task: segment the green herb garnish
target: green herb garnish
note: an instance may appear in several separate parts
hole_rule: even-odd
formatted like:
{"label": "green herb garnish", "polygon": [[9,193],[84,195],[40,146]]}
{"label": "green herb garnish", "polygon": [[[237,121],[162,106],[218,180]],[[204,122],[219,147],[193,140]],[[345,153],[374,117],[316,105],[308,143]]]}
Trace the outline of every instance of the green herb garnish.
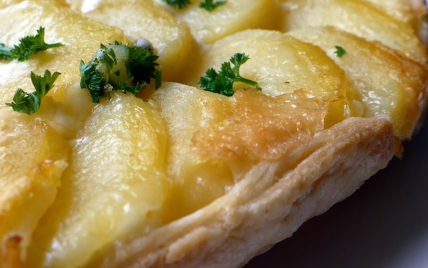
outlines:
{"label": "green herb garnish", "polygon": [[59,72],[55,72],[52,76],[50,71],[46,70],[43,77],[42,77],[31,72],[31,77],[32,83],[36,90],[35,92],[28,93],[20,88],[16,91],[13,97],[13,101],[10,103],[6,103],[6,105],[11,106],[13,110],[21,113],[25,113],[29,115],[33,114],[40,108],[41,102],[44,96],[54,87],[54,83],[60,74]]}
{"label": "green herb garnish", "polygon": [[[208,91],[220,94],[227,96],[231,96],[234,94],[233,85],[234,82],[242,82],[254,86],[261,91],[261,87],[259,87],[257,82],[241,77],[239,73],[239,70],[242,64],[244,64],[249,58],[248,56],[242,53],[237,53],[231,57],[230,62],[224,62],[221,67],[221,71],[219,73],[212,68],[208,69],[205,76],[200,78],[198,84],[200,84],[202,89]],[[236,65],[232,68],[230,63]]]}
{"label": "green herb garnish", "polygon": [[63,46],[64,45],[60,43],[48,44],[44,41],[45,32],[45,28],[41,27],[37,31],[37,35],[33,36],[27,36],[21,39],[19,45],[15,45],[14,48],[5,47],[5,44],[0,44],[0,57],[7,59],[16,59],[22,62],[28,60],[30,56],[34,54],[35,52],[40,51],[46,50],[52,48]]}
{"label": "green herb garnish", "polygon": [[0,60],[1,58],[11,60],[14,58],[11,51],[14,49],[7,47],[2,43],[0,43]]}
{"label": "green herb garnish", "polygon": [[214,2],[214,0],[204,0],[204,2],[201,2],[199,6],[201,8],[203,8],[211,12],[218,7],[225,4],[228,1],[218,1]]}
{"label": "green herb garnish", "polygon": [[340,46],[335,46],[336,50],[334,53],[336,54],[338,58],[341,58],[342,57],[347,53],[345,49],[344,49]]}
{"label": "green herb garnish", "polygon": [[149,48],[131,47],[122,44],[117,41],[113,44],[106,46],[101,44],[99,49],[88,63],[81,62],[80,67],[81,79],[80,84],[81,88],[86,88],[90,91],[93,103],[100,103],[100,98],[106,95],[109,96],[111,91],[118,91],[129,92],[135,95],[140,89],[148,84],[152,78],[156,80],[156,90],[161,84],[160,70],[154,69],[158,64],[154,61],[158,60],[158,56],[152,54],[152,52]]}
{"label": "green herb garnish", "polygon": [[180,9],[185,7],[191,3],[189,0],[163,0],[163,1],[172,6],[175,8]]}

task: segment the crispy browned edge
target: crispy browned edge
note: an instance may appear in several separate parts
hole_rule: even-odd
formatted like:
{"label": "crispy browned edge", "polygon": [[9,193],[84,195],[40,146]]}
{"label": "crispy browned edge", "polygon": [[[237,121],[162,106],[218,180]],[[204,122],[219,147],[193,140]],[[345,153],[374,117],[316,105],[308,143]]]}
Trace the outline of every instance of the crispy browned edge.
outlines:
{"label": "crispy browned edge", "polygon": [[371,118],[350,118],[332,128],[316,134],[311,142],[295,149],[291,154],[295,157],[304,159],[294,168],[285,171],[283,166],[290,154],[274,163],[263,162],[252,168],[250,172],[225,195],[199,211],[167,225],[145,236],[135,237],[126,242],[117,243],[114,247],[97,253],[89,267],[240,267],[253,257],[263,252],[274,244],[292,235],[300,225],[310,218],[323,213],[336,203],[349,196],[362,185],[365,180],[387,165],[394,153],[392,125],[386,117],[373,117]]}

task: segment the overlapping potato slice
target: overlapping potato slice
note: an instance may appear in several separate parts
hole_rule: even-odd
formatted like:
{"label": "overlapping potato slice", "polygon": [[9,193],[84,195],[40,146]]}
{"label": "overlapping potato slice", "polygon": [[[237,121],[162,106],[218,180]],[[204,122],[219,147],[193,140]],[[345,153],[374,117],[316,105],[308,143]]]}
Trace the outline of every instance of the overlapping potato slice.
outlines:
{"label": "overlapping potato slice", "polygon": [[61,137],[42,121],[25,115],[19,115],[2,107],[0,111],[0,227],[0,263],[6,267],[14,267],[20,263],[25,255],[25,250],[30,241],[31,235],[42,215],[53,201],[60,183],[59,179],[66,166],[68,148],[66,143]]}
{"label": "overlapping potato slice", "polygon": [[281,0],[282,4],[286,11],[283,24],[283,30],[286,31],[303,28],[310,26],[334,26],[341,29],[371,41],[376,40],[390,47],[399,51],[411,59],[424,65],[427,58],[424,47],[420,42],[413,28],[408,24],[398,21],[387,15],[373,8],[370,4],[355,0],[341,1],[343,0]]}
{"label": "overlapping potato slice", "polygon": [[415,15],[410,5],[409,4],[410,0],[390,0],[386,1],[382,0],[359,0],[365,2],[366,2],[371,4],[381,11],[397,20],[404,22],[409,22],[410,23],[415,19]]}
{"label": "overlapping potato slice", "polygon": [[278,6],[275,1],[269,0],[228,0],[227,3],[210,12],[199,7],[200,1],[192,1],[186,8],[180,9],[174,9],[161,0],[153,0],[162,5],[173,14],[181,21],[187,23],[195,39],[200,42],[206,44],[210,44],[227,36],[246,29],[277,29],[279,14]]}
{"label": "overlapping potato slice", "polygon": [[77,267],[85,264],[95,251],[118,240],[123,235],[131,235],[142,234],[161,224],[159,214],[164,198],[165,177],[164,172],[164,154],[166,147],[166,134],[159,114],[146,103],[130,94],[112,94],[112,100],[106,100],[94,108],[91,116],[78,136],[71,154],[70,165],[62,177],[62,186],[59,190],[56,200],[42,219],[34,235],[27,262],[28,267]]}
{"label": "overlapping potato slice", "polygon": [[208,204],[226,192],[233,184],[233,175],[231,170],[224,162],[202,158],[192,150],[192,139],[195,132],[202,128],[208,128],[222,125],[224,120],[230,115],[231,105],[225,96],[207,92],[188,86],[171,83],[166,83],[153,95],[153,99],[159,104],[162,117],[165,122],[169,137],[168,170],[168,177],[171,184],[163,217],[166,223],[188,214]]}
{"label": "overlapping potato slice", "polygon": [[[252,166],[262,161],[275,161],[287,154],[292,147],[301,145],[308,141],[315,133],[324,129],[324,118],[328,111],[328,101],[323,101],[304,90],[275,97],[267,96],[252,88],[246,91],[240,90],[232,97],[227,97],[188,86],[167,83],[153,95],[153,99],[159,104],[162,116],[166,123],[170,144],[170,148],[168,156],[168,175],[171,184],[164,210],[164,221],[169,222],[189,214],[207,205],[230,190],[230,188],[246,174]],[[296,157],[297,160],[284,163],[284,168],[296,165],[301,158]]]}
{"label": "overlapping potato slice", "polygon": [[188,27],[184,24],[178,21],[168,12],[157,5],[151,0],[136,0],[126,1],[104,0],[95,1],[85,0],[72,0],[70,4],[71,8],[83,13],[86,16],[99,21],[107,25],[118,27],[123,30],[129,40],[133,42],[139,38],[145,38],[151,42],[155,50],[155,54],[159,55],[157,62],[163,66],[163,79],[167,81],[181,81],[183,74],[186,70],[186,66],[189,62],[188,57],[192,50],[194,50],[194,44]]}
{"label": "overlapping potato slice", "polygon": [[[188,84],[196,86],[200,76],[205,76],[205,71],[212,67],[218,71],[222,63],[228,61],[230,57],[236,53],[246,53],[251,58],[239,68],[241,76],[258,82],[262,89],[263,94],[270,96],[277,96],[297,90],[304,89],[315,96],[327,101],[333,101],[331,105],[332,113],[327,114],[326,123],[327,127],[342,120],[346,117],[353,116],[358,116],[362,114],[362,106],[359,101],[360,97],[349,83],[344,72],[319,48],[278,32],[261,30],[248,30],[233,35],[216,42],[204,55],[199,65],[195,65],[187,82]],[[241,83],[234,84],[235,91],[249,86]]]}
{"label": "overlapping potato slice", "polygon": [[47,68],[52,72],[58,72],[62,73],[56,81],[56,86],[49,94],[57,101],[62,101],[64,97],[64,87],[80,80],[79,64],[81,60],[86,62],[90,60],[92,55],[99,47],[101,43],[111,43],[116,40],[122,42],[127,41],[121,30],[107,26],[95,21],[85,18],[69,9],[53,1],[38,1],[34,2],[24,2],[16,5],[12,5],[0,10],[1,23],[0,32],[0,42],[10,46],[17,45],[20,39],[27,35],[36,35],[38,27],[45,27],[45,42],[50,43],[62,42],[65,46],[38,52],[25,62],[10,61],[0,60],[1,85],[2,89],[0,95],[0,102],[10,102],[15,91],[18,87],[28,92],[35,91],[29,75],[31,71],[39,75],[43,74]]}
{"label": "overlapping potato slice", "polygon": [[[89,59],[93,51],[99,44],[99,40],[122,39],[123,35],[120,30],[104,26],[96,22],[92,22],[53,2],[27,2],[16,5],[12,5],[0,10],[1,23],[0,32],[0,42],[5,43],[8,47],[19,43],[19,39],[27,35],[35,35],[37,29],[41,26],[46,26],[45,40],[49,43],[62,42],[67,46],[37,53],[27,62],[8,61],[0,60],[0,76],[1,125],[2,136],[0,143],[2,161],[0,167],[1,172],[0,183],[1,195],[0,206],[1,216],[5,223],[0,226],[2,258],[7,255],[8,261],[21,261],[25,255],[25,247],[29,244],[29,239],[40,218],[52,202],[60,184],[59,178],[66,165],[68,146],[61,135],[53,130],[36,115],[30,116],[19,114],[3,104],[12,101],[12,97],[17,88],[21,88],[28,92],[35,91],[30,79],[30,71],[41,74],[47,69],[63,72],[56,84],[59,91],[54,92],[54,97],[62,98],[63,93],[59,92],[69,83],[77,81],[80,76],[78,68],[80,59]],[[47,97],[45,103],[53,102]],[[86,25],[86,30],[82,29],[82,25]]]}
{"label": "overlapping potato slice", "polygon": [[[414,62],[377,42],[370,42],[332,27],[324,27],[322,28],[307,28],[291,32],[289,34],[303,41],[312,43],[320,47],[344,70],[352,83],[362,96],[364,105],[364,116],[368,117],[380,114],[386,114],[391,117],[395,136],[401,139],[410,139],[420,119],[426,94],[425,89],[428,82],[428,74],[424,67]],[[335,53],[335,45],[345,48],[346,54],[339,58]]]}

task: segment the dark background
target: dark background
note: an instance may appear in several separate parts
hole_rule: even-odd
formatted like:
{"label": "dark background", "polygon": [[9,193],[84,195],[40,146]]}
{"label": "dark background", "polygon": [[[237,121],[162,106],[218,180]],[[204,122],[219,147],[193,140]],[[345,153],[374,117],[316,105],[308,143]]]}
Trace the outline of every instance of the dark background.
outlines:
{"label": "dark background", "polygon": [[244,268],[257,268],[264,267],[275,268],[279,267],[302,268],[407,268],[428,268],[428,124],[425,124],[418,135],[410,142],[405,144],[405,152],[403,161],[395,158],[390,162],[387,168],[379,172],[365,183],[361,188],[345,201],[337,204],[324,214],[308,221],[290,238],[278,244],[266,253],[250,261]]}

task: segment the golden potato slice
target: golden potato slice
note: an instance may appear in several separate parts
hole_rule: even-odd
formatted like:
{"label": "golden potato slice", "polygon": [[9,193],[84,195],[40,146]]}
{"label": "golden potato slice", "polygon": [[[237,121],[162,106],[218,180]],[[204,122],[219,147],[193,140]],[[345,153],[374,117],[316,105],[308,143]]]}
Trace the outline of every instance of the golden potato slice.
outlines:
{"label": "golden potato slice", "polygon": [[49,93],[56,101],[62,101],[64,97],[64,89],[66,85],[71,84],[80,80],[79,64],[81,60],[89,61],[94,53],[99,47],[101,43],[111,43],[116,40],[122,42],[127,41],[121,30],[107,26],[79,15],[68,8],[64,7],[53,1],[37,1],[35,2],[25,2],[0,10],[0,43],[4,43],[8,46],[18,45],[20,39],[27,35],[36,35],[40,26],[45,27],[45,42],[50,43],[62,42],[65,46],[38,52],[25,62],[10,61],[0,60],[0,85],[2,89],[0,95],[0,103],[10,102],[15,91],[18,87],[28,92],[35,91],[29,75],[31,71],[41,76],[47,68],[52,72],[58,72],[62,73],[56,81],[56,88]]}
{"label": "golden potato slice", "polygon": [[[296,39],[278,32],[262,30],[248,30],[233,35],[216,42],[204,55],[199,65],[195,65],[193,70],[189,72],[192,76],[188,78],[187,84],[196,86],[200,77],[205,75],[206,70],[212,67],[216,70],[220,70],[221,64],[227,61],[236,53],[246,53],[251,58],[239,68],[241,76],[258,82],[264,95],[277,96],[287,93],[291,93],[297,90],[304,89],[315,96],[327,101],[338,101],[332,105],[332,112],[328,116],[326,125],[329,126],[340,121],[349,116],[357,116],[362,114],[362,110],[358,95],[349,83],[345,74],[321,49],[313,45],[304,43]],[[240,83],[235,83],[234,90],[248,87],[248,85]]]}
{"label": "golden potato slice", "polygon": [[0,263],[12,268],[20,263],[23,259],[33,231],[39,220],[54,200],[57,190],[60,185],[60,176],[66,166],[68,147],[65,141],[42,121],[26,115],[22,115],[1,106],[0,111],[0,217],[1,221],[0,228]]}
{"label": "golden potato slice", "polygon": [[[395,136],[401,139],[410,139],[420,119],[426,94],[425,89],[428,82],[428,74],[424,67],[398,54],[394,51],[376,42],[370,42],[332,27],[308,28],[291,32],[289,34],[303,41],[312,43],[320,47],[344,70],[352,83],[362,96],[365,109],[364,116],[371,116],[379,114],[386,114],[391,117]],[[339,58],[335,53],[335,45],[345,48],[346,54]]]}
{"label": "golden potato slice", "polygon": [[280,15],[278,6],[275,1],[269,0],[228,0],[227,3],[210,12],[199,7],[200,1],[192,1],[185,9],[176,9],[168,5],[161,0],[153,0],[162,5],[173,14],[181,21],[187,23],[195,39],[199,42],[206,44],[210,44],[227,36],[246,29],[278,29],[278,20]]}
{"label": "golden potato slice", "polygon": [[73,9],[82,13],[86,16],[99,21],[105,24],[117,27],[123,30],[127,37],[132,42],[139,38],[146,38],[151,42],[159,59],[156,61],[163,66],[163,73],[162,78],[167,81],[177,81],[181,82],[182,74],[186,69],[187,59],[191,51],[194,50],[194,44],[188,27],[184,24],[178,21],[168,12],[151,1],[153,0],[135,0],[127,1],[101,0],[93,4],[94,1],[86,0],[74,0],[69,4]]}
{"label": "golden potato slice", "polygon": [[180,218],[208,204],[226,192],[233,184],[233,175],[229,167],[220,162],[202,158],[192,151],[192,138],[195,132],[204,127],[213,127],[221,124],[230,112],[230,104],[225,96],[207,92],[191,87],[179,84],[169,83],[164,83],[161,89],[155,92],[152,98],[159,104],[162,117],[165,121],[169,139],[168,168],[168,178],[171,183],[163,218],[167,222]]}
{"label": "golden potato slice", "polygon": [[62,177],[62,185],[54,203],[42,219],[34,234],[34,238],[28,254],[27,265],[31,267],[47,266],[52,267],[79,267],[85,264],[94,252],[106,245],[120,240],[121,235],[143,233],[161,224],[159,214],[164,198],[164,185],[166,179],[164,173],[164,154],[167,141],[161,118],[157,112],[143,101],[130,94],[114,93],[110,101],[106,99],[94,108],[91,116],[78,136],[71,154],[70,165]]}
{"label": "golden potato slice", "polygon": [[360,1],[352,0],[343,1],[341,0],[281,0],[283,6],[286,10],[283,25],[283,30],[286,31],[303,28],[310,26],[334,26],[341,29],[371,41],[379,41],[389,47],[399,51],[411,59],[422,64],[426,63],[427,58],[424,47],[420,42],[413,28],[408,24],[398,21],[387,15],[377,10],[369,4]]}
{"label": "golden potato slice", "polygon": [[[163,87],[153,94],[153,99],[159,104],[162,117],[165,121],[170,143],[168,158],[168,176],[170,180],[170,187],[165,205],[163,219],[167,222],[173,221],[207,205],[230,190],[233,185],[243,177],[253,165],[261,161],[275,161],[288,153],[290,149],[305,143],[317,132],[324,128],[323,120],[328,110],[328,101],[322,101],[303,90],[299,90],[294,93],[286,94],[276,97],[269,97],[253,89],[237,91],[233,97],[229,97],[178,84],[165,83]],[[296,155],[295,161],[284,162],[284,168],[291,167],[302,159]]]}

